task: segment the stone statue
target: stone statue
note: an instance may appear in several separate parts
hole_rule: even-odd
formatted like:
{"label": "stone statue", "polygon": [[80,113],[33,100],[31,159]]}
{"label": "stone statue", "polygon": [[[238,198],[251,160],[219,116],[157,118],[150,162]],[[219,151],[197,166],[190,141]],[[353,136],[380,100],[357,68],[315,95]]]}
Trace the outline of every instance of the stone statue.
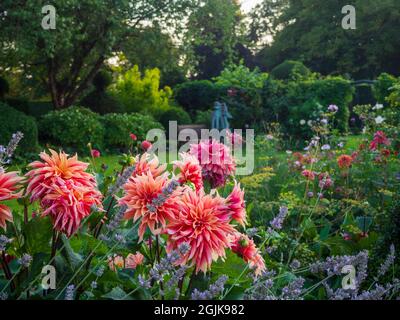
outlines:
{"label": "stone statue", "polygon": [[230,119],[234,118],[232,116],[229,112],[228,107],[225,102],[221,103],[221,102],[216,101],[214,105],[214,111],[212,117],[212,129],[223,130],[229,129],[229,119]]}

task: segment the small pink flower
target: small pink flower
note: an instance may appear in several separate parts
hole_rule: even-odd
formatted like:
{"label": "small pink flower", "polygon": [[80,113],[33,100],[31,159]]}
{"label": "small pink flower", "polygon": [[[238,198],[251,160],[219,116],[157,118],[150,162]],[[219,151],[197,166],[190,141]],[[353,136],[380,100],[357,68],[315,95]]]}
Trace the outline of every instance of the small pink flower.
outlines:
{"label": "small pink flower", "polygon": [[94,158],[98,158],[102,155],[101,154],[99,150],[93,149],[91,152],[92,157]]}
{"label": "small pink flower", "polygon": [[138,251],[135,255],[131,254],[129,254],[125,260],[125,268],[128,269],[135,269],[138,267],[136,266],[142,265],[144,260],[144,256],[139,252]]}
{"label": "small pink flower", "polygon": [[315,179],[315,173],[309,170],[304,170],[302,173],[302,174],[307,180],[314,181]]}
{"label": "small pink flower", "polygon": [[143,150],[148,151],[152,146],[152,145],[149,141],[145,140],[147,141],[143,141],[141,145]]}
{"label": "small pink flower", "polygon": [[231,215],[232,219],[236,221],[243,226],[247,225],[246,208],[244,197],[244,191],[240,189],[240,184],[239,184],[235,182],[235,185],[233,190],[226,200],[226,203],[227,209]]}
{"label": "small pink flower", "polygon": [[108,258],[108,262],[109,268],[113,271],[117,271],[117,268],[120,269],[124,268],[125,264],[124,258],[121,256],[115,255],[113,256]]}
{"label": "small pink flower", "polygon": [[133,141],[137,141],[137,137],[133,132],[132,134],[131,132],[130,137],[132,140]]}

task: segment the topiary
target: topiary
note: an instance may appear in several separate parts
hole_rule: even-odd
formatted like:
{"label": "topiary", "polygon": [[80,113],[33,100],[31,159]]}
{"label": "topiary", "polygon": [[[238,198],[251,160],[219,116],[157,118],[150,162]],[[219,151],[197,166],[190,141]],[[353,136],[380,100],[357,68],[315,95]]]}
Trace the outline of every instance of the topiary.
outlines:
{"label": "topiary", "polygon": [[282,63],[274,68],[271,72],[270,75],[276,79],[283,80],[292,80],[304,78],[308,78],[311,74],[311,70],[309,69],[301,62],[299,61],[287,60]]}
{"label": "topiary", "polygon": [[19,156],[26,157],[28,153],[35,153],[39,150],[38,137],[38,130],[37,125],[35,119],[15,109],[4,103],[0,103],[0,145],[6,145],[9,141],[13,133],[15,133],[19,131],[23,133],[24,137],[21,141],[15,153]]}
{"label": "topiary", "polygon": [[144,141],[149,130],[158,128],[163,129],[162,125],[154,120],[151,116],[132,113],[134,114],[108,114],[101,117],[101,122],[105,129],[104,144],[107,149],[125,149],[132,145],[132,140],[130,136],[131,133],[135,134],[137,138],[137,142]]}
{"label": "topiary", "polygon": [[161,115],[160,119],[160,123],[165,127],[163,128],[169,128],[169,122],[172,121],[177,121],[179,126],[180,125],[187,125],[192,123],[191,117],[190,116],[186,111],[181,108],[177,107],[171,107]]}
{"label": "topiary", "polygon": [[72,107],[58,111],[53,111],[47,114],[40,120],[39,125],[40,138],[44,141],[69,151],[84,153],[88,153],[88,143],[92,143],[94,148],[103,148],[104,129],[100,121],[100,116],[88,109],[77,106]]}
{"label": "topiary", "polygon": [[7,80],[5,78],[1,77],[0,78],[0,99],[4,99],[5,95],[9,93],[9,84]]}

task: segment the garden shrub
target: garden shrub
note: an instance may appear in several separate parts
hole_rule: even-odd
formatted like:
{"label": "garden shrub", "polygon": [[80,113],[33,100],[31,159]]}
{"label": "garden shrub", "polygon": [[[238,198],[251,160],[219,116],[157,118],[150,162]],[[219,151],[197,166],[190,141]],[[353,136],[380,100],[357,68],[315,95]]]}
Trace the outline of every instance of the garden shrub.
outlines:
{"label": "garden shrub", "polygon": [[85,97],[82,100],[80,104],[85,107],[89,108],[93,111],[99,114],[118,113],[123,112],[122,106],[116,98],[112,96],[106,91],[107,87],[111,84],[112,78],[110,74],[106,72],[102,71],[97,74],[93,81],[95,89]]}
{"label": "garden shrub", "polygon": [[57,147],[61,146],[68,151],[76,151],[86,153],[88,152],[88,143],[92,143],[93,147],[97,148],[101,148],[103,145],[104,130],[100,120],[100,116],[88,109],[78,106],[74,106],[63,110],[50,112],[43,117],[39,123],[40,138],[44,141],[49,142]]}
{"label": "garden shrub", "polygon": [[4,99],[5,95],[9,93],[9,84],[7,80],[5,78],[1,77],[0,78],[0,99]]}
{"label": "garden shrub", "polygon": [[265,81],[268,77],[268,73],[261,73],[257,68],[252,71],[248,68],[242,65],[232,65],[222,71],[221,75],[214,79],[217,85],[228,87],[231,87],[247,89],[261,89]]}
{"label": "garden shrub", "polygon": [[196,115],[194,121],[195,124],[204,125],[208,125],[206,126],[211,127],[212,119],[213,110],[202,111],[200,110],[196,112]]}
{"label": "garden shrub", "polygon": [[149,130],[157,128],[163,129],[162,125],[154,120],[151,116],[139,114],[117,114],[108,114],[101,117],[101,122],[104,127],[104,144],[107,149],[125,149],[133,144],[129,133],[134,133],[137,137],[137,142],[144,141]]}
{"label": "garden shrub", "polygon": [[270,73],[273,78],[280,80],[292,80],[308,78],[311,74],[311,70],[306,67],[302,62],[298,61],[287,60],[282,63],[274,68]]}
{"label": "garden shrub", "polygon": [[391,89],[395,84],[397,81],[396,77],[386,73],[382,73],[377,79],[377,80],[373,87],[373,92],[376,99],[379,103],[384,103],[386,102],[386,98],[391,94]]}
{"label": "garden shrub", "polygon": [[136,112],[152,114],[157,118],[161,113],[169,108],[170,100],[172,96],[172,90],[168,87],[164,87],[164,89],[160,89],[160,72],[158,68],[146,70],[143,77],[139,70],[139,66],[135,66],[124,74],[120,75],[117,81],[110,89],[112,93],[122,105],[125,112]]}
{"label": "garden shrub", "polygon": [[161,124],[167,129],[169,128],[169,122],[172,121],[177,121],[179,126],[180,125],[187,125],[192,123],[191,117],[190,116],[186,111],[181,108],[177,107],[172,107],[166,111],[161,115],[160,120]]}
{"label": "garden shrub", "polygon": [[17,155],[26,156],[27,153],[33,153],[37,152],[39,148],[38,139],[38,130],[36,122],[34,118],[30,117],[19,111],[4,103],[0,102],[0,117],[1,121],[0,132],[0,145],[6,145],[9,141],[13,133],[15,133],[19,131],[23,133],[24,137],[21,141],[18,149],[17,150]]}
{"label": "garden shrub", "polygon": [[199,81],[195,81],[187,82],[177,86],[175,89],[175,93],[174,97],[177,103],[181,106],[193,117],[194,117],[197,111],[205,111],[213,108],[214,102],[218,100],[222,96],[220,95],[226,94],[227,87],[214,84],[210,81],[206,80],[201,80]]}
{"label": "garden shrub", "polygon": [[[297,139],[308,138],[312,133],[300,124],[301,119],[307,121],[311,120],[315,120],[320,116],[321,112],[326,110],[329,105],[334,104],[338,106],[339,110],[335,116],[333,127],[343,133],[347,132],[349,128],[349,119],[350,115],[349,106],[353,99],[354,89],[349,81],[339,77],[328,77],[323,79],[312,79],[300,81],[292,81],[285,83],[273,80],[267,81],[263,89],[263,106],[267,119],[278,121],[285,127],[287,133]],[[275,116],[278,119],[270,119]]]}

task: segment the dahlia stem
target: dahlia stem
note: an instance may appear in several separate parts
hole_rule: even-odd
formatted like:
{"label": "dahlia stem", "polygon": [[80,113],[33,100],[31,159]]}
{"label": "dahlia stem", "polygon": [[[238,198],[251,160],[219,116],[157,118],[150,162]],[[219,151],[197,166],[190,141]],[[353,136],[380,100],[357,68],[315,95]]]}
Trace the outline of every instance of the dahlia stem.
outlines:
{"label": "dahlia stem", "polygon": [[5,251],[1,251],[1,264],[5,275],[8,281],[10,281],[10,286],[12,291],[16,290],[15,289],[15,285],[13,281],[14,278],[10,269],[9,268],[6,257]]}
{"label": "dahlia stem", "polygon": [[[161,259],[160,256],[160,252],[159,235],[156,235],[156,258],[158,263],[160,263]],[[162,300],[164,300],[164,287],[163,282],[164,281],[160,280],[160,288],[162,292],[161,297]]]}
{"label": "dahlia stem", "polygon": [[28,207],[26,203],[24,203],[24,224],[27,224],[29,220],[28,219]]}

